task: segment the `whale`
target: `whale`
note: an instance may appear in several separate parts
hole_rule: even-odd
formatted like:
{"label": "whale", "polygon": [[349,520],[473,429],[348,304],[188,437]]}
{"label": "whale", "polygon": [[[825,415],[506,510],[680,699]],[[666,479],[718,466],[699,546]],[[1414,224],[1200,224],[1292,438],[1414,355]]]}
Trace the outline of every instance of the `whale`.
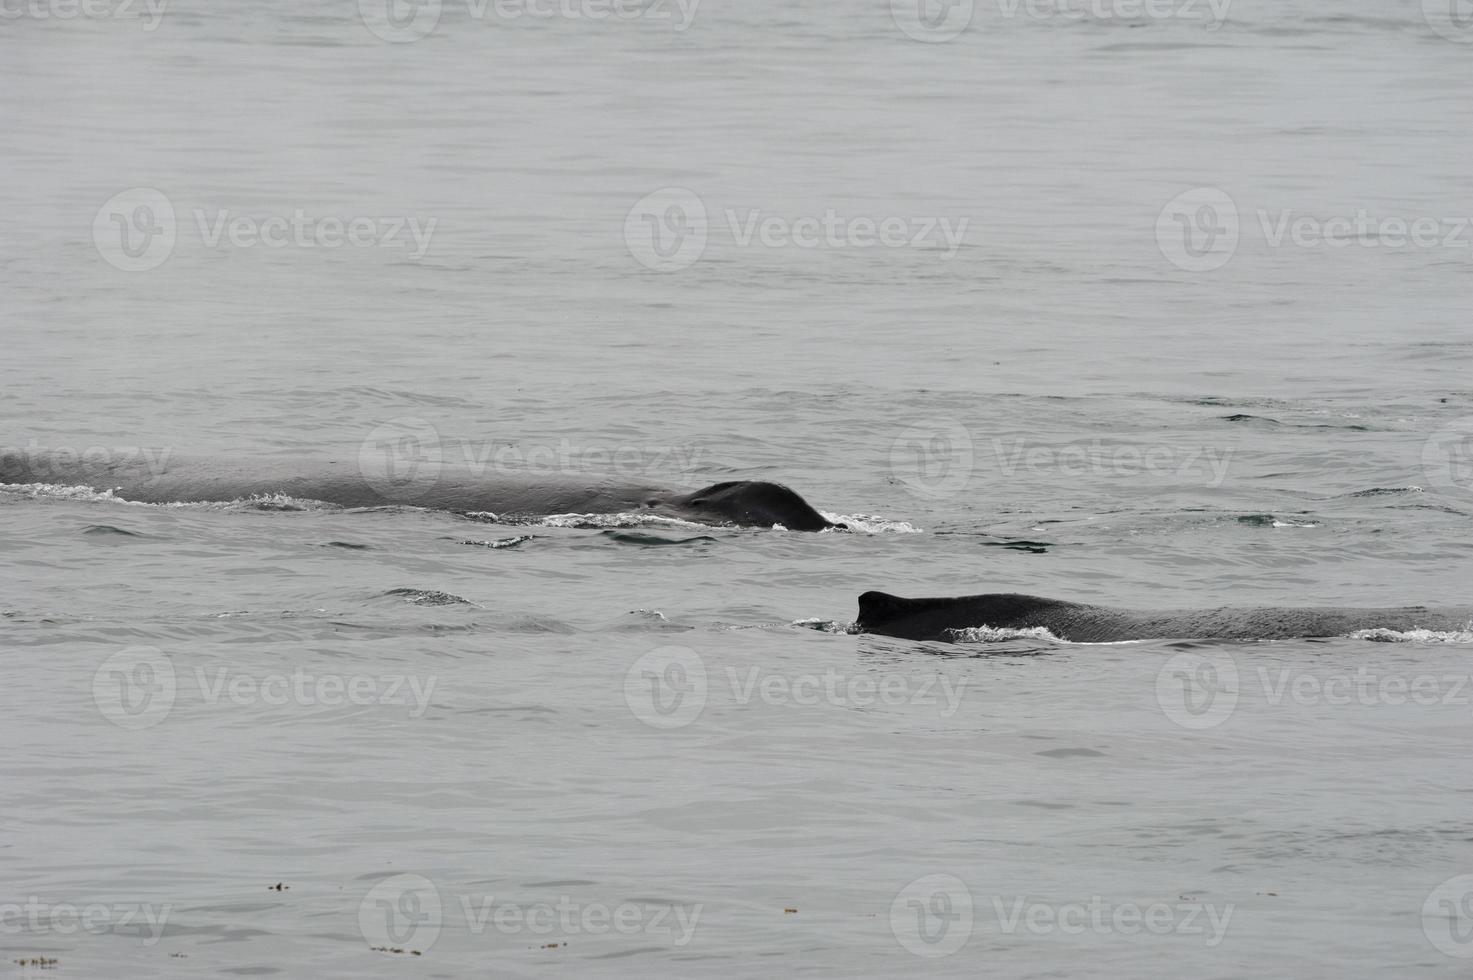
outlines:
{"label": "whale", "polygon": [[499,519],[535,519],[564,514],[638,514],[679,519],[703,525],[782,528],[795,531],[818,531],[846,526],[826,519],[795,491],[778,483],[748,480],[723,481],[694,491],[580,475],[478,470],[433,462],[395,468],[374,457],[219,457],[136,451],[74,453],[0,449],[0,484],[81,486],[108,493],[120,500],[154,504],[226,502],[278,495],[354,508],[405,506],[462,513],[493,514]]}
{"label": "whale", "polygon": [[1086,604],[1023,594],[997,593],[954,597],[906,598],[872,590],[858,597],[857,631],[910,640],[951,642],[966,639],[965,630],[976,628],[1021,630],[1042,628],[1061,641],[1085,643],[1182,639],[1263,640],[1345,636],[1363,630],[1462,632],[1473,629],[1473,607],[1431,608],[1423,606],[1368,608],[1267,606],[1148,610]]}

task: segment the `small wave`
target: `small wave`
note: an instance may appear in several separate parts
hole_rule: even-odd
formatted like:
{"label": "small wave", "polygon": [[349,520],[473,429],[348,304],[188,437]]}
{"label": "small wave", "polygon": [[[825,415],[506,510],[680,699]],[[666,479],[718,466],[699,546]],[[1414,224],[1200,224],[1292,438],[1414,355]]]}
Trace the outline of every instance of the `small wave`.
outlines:
{"label": "small wave", "polygon": [[1341,496],[1356,498],[1403,493],[1420,493],[1424,492],[1422,487],[1414,485],[1384,488],[1379,487],[1356,491]]}
{"label": "small wave", "polygon": [[96,535],[134,537],[145,537],[141,534],[111,525],[94,524],[85,526],[80,533],[87,535]]}
{"label": "small wave", "polygon": [[1348,635],[1349,638],[1374,642],[1393,643],[1473,643],[1473,628],[1456,631],[1442,631],[1423,629],[1415,629],[1402,631],[1383,628],[1375,628],[1354,631]]}
{"label": "small wave", "polygon": [[[851,532],[860,532],[872,534],[889,533],[924,533],[923,530],[905,521],[894,521],[875,515],[838,515],[821,511],[821,515],[830,522],[846,524]],[[827,529],[824,533],[839,529]]]}
{"label": "small wave", "polygon": [[477,604],[458,596],[440,591],[405,588],[400,588],[387,591],[384,595],[402,598],[410,604],[439,606],[446,605],[464,605],[477,606]]}
{"label": "small wave", "polygon": [[1281,519],[1273,515],[1267,514],[1254,514],[1252,515],[1242,515],[1237,518],[1238,523],[1253,526],[1280,528],[1292,527],[1299,528],[1311,528],[1320,526],[1318,522],[1299,522]]}
{"label": "small wave", "polygon": [[601,536],[606,537],[618,543],[645,546],[682,545],[717,541],[718,539],[709,535],[701,535],[692,537],[670,538],[645,531],[609,528],[600,532]]}

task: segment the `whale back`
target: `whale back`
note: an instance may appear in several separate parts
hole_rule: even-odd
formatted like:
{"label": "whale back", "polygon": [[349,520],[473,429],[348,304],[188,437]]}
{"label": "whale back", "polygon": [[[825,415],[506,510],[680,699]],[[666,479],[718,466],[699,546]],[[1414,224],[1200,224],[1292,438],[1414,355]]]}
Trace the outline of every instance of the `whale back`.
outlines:
{"label": "whale back", "polygon": [[1412,606],[1389,608],[1301,607],[1263,606],[1165,610],[1138,610],[1091,605],[1017,594],[989,594],[944,598],[904,598],[872,590],[859,596],[858,628],[863,632],[916,640],[955,640],[959,630],[982,627],[1020,629],[1043,627],[1060,640],[1076,642],[1114,642],[1130,640],[1189,639],[1258,640],[1343,636],[1360,631],[1389,630],[1399,632],[1426,630],[1445,633],[1466,633],[1473,629],[1473,609]]}
{"label": "whale back", "polygon": [[784,485],[762,481],[727,481],[714,484],[688,494],[672,498],[669,503],[672,508],[704,523],[723,522],[746,526],[769,527],[776,525],[795,531],[816,531],[841,526],[829,521],[797,493]]}

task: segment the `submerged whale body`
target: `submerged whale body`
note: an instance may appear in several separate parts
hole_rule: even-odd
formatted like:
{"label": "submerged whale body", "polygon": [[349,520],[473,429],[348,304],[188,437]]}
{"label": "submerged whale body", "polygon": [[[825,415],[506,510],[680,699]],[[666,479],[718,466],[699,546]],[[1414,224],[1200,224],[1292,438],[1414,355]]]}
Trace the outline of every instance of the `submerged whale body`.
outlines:
{"label": "submerged whale body", "polygon": [[960,631],[975,628],[1010,629],[1045,629],[1058,639],[1073,642],[1111,642],[1156,639],[1277,639],[1342,636],[1361,630],[1425,630],[1455,632],[1468,630],[1473,622],[1473,608],[1435,609],[1419,606],[1372,609],[1329,607],[1230,607],[1178,610],[1136,610],[1085,604],[1021,594],[986,594],[948,598],[905,598],[871,590],[859,597],[858,629],[863,632],[914,640],[954,641]]}
{"label": "submerged whale body", "polygon": [[559,514],[609,514],[636,512],[705,524],[768,527],[779,525],[795,531],[816,531],[841,526],[827,520],[794,491],[782,485],[760,481],[728,481],[690,492],[610,480],[526,473],[483,472],[435,463],[391,473],[378,461],[280,458],[225,459],[131,452],[93,457],[0,449],[0,483],[87,486],[124,500],[148,503],[224,502],[279,494],[349,507],[401,505],[465,513],[492,513],[500,517],[536,518]]}

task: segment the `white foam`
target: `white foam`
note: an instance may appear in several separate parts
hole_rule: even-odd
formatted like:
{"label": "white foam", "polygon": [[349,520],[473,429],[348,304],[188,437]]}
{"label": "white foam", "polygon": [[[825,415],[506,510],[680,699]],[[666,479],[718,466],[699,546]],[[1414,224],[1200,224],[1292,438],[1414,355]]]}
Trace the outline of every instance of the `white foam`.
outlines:
{"label": "white foam", "polygon": [[1375,628],[1354,631],[1348,634],[1348,638],[1375,642],[1398,643],[1473,643],[1473,628],[1456,631],[1440,631],[1424,629],[1416,629],[1401,631],[1384,628]]}
{"label": "white foam", "polygon": [[0,492],[13,493],[35,499],[49,499],[117,504],[138,507],[184,508],[210,510],[237,509],[276,510],[308,510],[339,509],[334,505],[311,499],[298,498],[285,494],[261,494],[238,498],[228,501],[201,501],[187,502],[177,501],[158,503],[138,501],[117,497],[112,489],[100,490],[89,486],[36,483],[38,484],[0,484]]}
{"label": "white foam", "polygon": [[819,618],[810,618],[791,621],[790,626],[806,628],[825,633],[837,635],[857,634],[861,632],[857,624],[830,621]]}
{"label": "white foam", "polygon": [[982,626],[949,630],[945,632],[957,642],[994,643],[1019,639],[1040,640],[1057,643],[1062,641],[1045,627],[1036,627],[1017,629]]}
{"label": "white foam", "polygon": [[112,490],[100,491],[90,486],[35,483],[33,484],[12,484],[0,485],[0,491],[26,496],[34,499],[39,498],[120,503],[138,505],[138,502],[123,500],[114,496]]}
{"label": "white foam", "polygon": [[476,540],[470,539],[462,540],[460,544],[484,547],[492,549],[501,549],[513,547],[534,539],[536,535],[519,535],[511,537],[493,540]]}
{"label": "white foam", "polygon": [[[845,524],[853,531],[873,534],[888,533],[924,533],[923,530],[905,521],[893,521],[874,515],[838,515],[827,512],[818,512],[826,519],[832,522]],[[831,531],[838,529],[825,529]]]}
{"label": "white foam", "polygon": [[648,526],[660,526],[687,529],[707,529],[707,525],[656,515],[632,512],[611,514],[582,514],[572,513],[546,516],[536,523],[543,526],[569,528],[618,528]]}

